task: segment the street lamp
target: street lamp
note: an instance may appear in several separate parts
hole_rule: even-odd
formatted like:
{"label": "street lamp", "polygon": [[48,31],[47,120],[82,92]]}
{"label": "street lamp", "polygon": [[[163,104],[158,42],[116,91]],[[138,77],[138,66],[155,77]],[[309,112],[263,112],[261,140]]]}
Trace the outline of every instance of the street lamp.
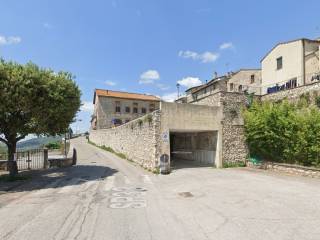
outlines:
{"label": "street lamp", "polygon": [[177,89],[177,93],[178,99],[180,95],[179,92],[180,84],[178,83],[176,85]]}

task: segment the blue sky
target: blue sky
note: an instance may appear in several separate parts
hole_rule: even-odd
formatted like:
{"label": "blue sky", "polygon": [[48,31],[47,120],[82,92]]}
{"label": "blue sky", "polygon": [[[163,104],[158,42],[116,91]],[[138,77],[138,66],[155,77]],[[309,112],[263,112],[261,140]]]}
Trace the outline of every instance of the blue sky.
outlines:
{"label": "blue sky", "polygon": [[85,103],[77,117],[83,121],[73,124],[73,129],[88,130],[94,88],[101,88],[154,94],[170,100],[176,95],[176,85],[178,80],[182,85],[182,89],[202,81],[210,80],[215,72],[221,75],[228,71],[235,71],[240,68],[260,68],[260,58],[278,42],[304,37],[313,39],[320,36],[320,24],[318,13],[320,2],[315,0],[304,1],[256,0],[239,1],[187,0],[98,0],[85,1],[77,0],[30,0],[26,1],[10,0],[1,0],[0,5],[0,56],[8,60],[14,60],[21,63],[31,61],[43,67],[49,67],[56,71],[63,70],[72,72],[83,93],[82,100]]}

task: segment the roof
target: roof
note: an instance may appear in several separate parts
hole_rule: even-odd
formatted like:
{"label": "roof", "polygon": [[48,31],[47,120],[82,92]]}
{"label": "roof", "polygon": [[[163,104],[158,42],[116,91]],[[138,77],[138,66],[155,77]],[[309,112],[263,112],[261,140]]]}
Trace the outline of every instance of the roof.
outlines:
{"label": "roof", "polygon": [[125,92],[108,90],[99,89],[95,89],[93,103],[95,103],[96,96],[99,95],[97,96],[109,97],[127,99],[137,100],[152,101],[160,101],[160,99],[158,97],[151,95]]}
{"label": "roof", "polygon": [[215,78],[200,86],[198,86],[200,87],[192,91],[192,93],[198,92],[199,91],[207,87],[216,82],[228,79],[230,77],[228,76],[224,76],[226,75]]}
{"label": "roof", "polygon": [[320,41],[318,40],[313,40],[305,38],[300,38],[298,39],[292,40],[278,43],[269,51],[267,53],[261,60],[260,62],[261,62],[276,48],[280,45],[287,44],[298,41],[303,41],[316,42],[320,44]]}
{"label": "roof", "polygon": [[187,92],[191,90],[193,90],[202,86],[203,85],[197,85],[199,86],[194,86],[189,88],[186,90],[184,91]]}

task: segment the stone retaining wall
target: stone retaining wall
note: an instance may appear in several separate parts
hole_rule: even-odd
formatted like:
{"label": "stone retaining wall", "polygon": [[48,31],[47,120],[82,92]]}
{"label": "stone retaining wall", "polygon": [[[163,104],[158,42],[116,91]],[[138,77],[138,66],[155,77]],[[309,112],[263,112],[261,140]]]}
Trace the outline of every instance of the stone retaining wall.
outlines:
{"label": "stone retaining wall", "polygon": [[90,135],[90,141],[100,146],[110,147],[118,153],[124,154],[128,160],[132,160],[145,168],[152,170],[155,170],[157,166],[157,161],[159,152],[158,145],[159,147],[159,142],[158,138],[160,125],[160,114],[159,110],[142,117],[134,120],[130,122],[114,128],[97,130],[91,130]]}
{"label": "stone retaining wall", "polygon": [[271,170],[277,172],[286,173],[294,175],[307,176],[307,177],[320,178],[320,169],[295,165],[286,164],[269,162],[265,162],[261,164],[257,165],[251,164],[253,163],[248,162],[248,167],[255,168],[257,168],[267,170]]}

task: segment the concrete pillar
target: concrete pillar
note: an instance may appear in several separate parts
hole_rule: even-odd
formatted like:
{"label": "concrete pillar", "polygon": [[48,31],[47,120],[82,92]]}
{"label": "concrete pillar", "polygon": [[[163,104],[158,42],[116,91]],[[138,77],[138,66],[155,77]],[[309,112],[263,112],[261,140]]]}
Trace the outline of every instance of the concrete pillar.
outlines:
{"label": "concrete pillar", "polygon": [[222,168],[223,164],[222,159],[223,156],[222,151],[222,129],[220,129],[217,133],[217,144],[216,149],[215,164],[217,168]]}

